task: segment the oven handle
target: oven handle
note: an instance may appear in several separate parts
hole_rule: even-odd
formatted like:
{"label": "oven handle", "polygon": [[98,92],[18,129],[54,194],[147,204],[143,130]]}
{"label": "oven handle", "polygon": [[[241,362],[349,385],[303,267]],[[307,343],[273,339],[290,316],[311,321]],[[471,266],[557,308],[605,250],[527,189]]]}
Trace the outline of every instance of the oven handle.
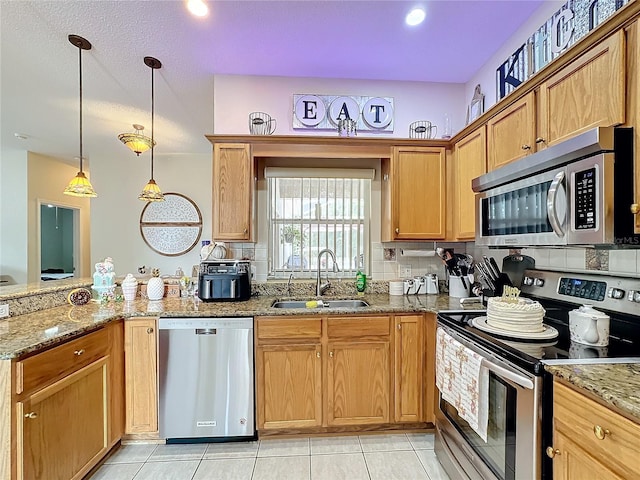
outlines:
{"label": "oven handle", "polygon": [[549,188],[547,198],[547,210],[549,221],[554,232],[559,237],[564,237],[565,233],[558,218],[556,204],[557,193],[559,188],[565,177],[564,169],[556,174]]}
{"label": "oven handle", "polygon": [[526,389],[533,390],[534,386],[533,382],[529,379],[514,372],[498,365],[490,361],[483,357],[482,361],[482,365],[488,369],[488,370],[492,371],[501,377],[511,381],[516,384]]}

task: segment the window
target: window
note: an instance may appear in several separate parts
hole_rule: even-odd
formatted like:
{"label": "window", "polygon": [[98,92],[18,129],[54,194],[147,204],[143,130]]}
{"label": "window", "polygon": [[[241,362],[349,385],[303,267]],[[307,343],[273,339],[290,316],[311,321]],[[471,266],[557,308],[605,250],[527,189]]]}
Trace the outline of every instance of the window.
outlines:
{"label": "window", "polygon": [[371,184],[374,174],[373,169],[276,168],[267,166],[265,173],[268,183],[268,196],[269,234],[268,238],[269,276],[274,277],[295,273],[297,277],[314,276],[318,268],[318,253],[327,247],[335,253],[337,265],[335,269],[330,255],[322,255],[320,268],[336,271],[341,270],[335,275],[352,278],[359,269],[366,273],[368,269],[369,231]]}

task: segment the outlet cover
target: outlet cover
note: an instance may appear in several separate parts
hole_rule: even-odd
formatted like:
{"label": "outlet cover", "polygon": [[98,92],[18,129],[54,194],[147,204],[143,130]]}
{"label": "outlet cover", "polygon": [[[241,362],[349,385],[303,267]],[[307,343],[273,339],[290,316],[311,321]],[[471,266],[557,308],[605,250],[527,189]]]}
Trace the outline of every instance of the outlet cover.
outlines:
{"label": "outlet cover", "polygon": [[9,316],[9,304],[1,304],[0,307],[0,318],[4,318]]}
{"label": "outlet cover", "polygon": [[412,276],[412,272],[411,265],[398,264],[398,274],[400,278],[409,278]]}

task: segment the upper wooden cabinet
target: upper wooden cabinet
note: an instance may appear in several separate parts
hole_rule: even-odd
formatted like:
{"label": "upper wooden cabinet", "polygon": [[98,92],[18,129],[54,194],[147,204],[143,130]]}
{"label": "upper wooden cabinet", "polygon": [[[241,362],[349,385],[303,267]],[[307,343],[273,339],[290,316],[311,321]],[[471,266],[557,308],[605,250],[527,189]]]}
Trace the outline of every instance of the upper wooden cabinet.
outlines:
{"label": "upper wooden cabinet", "polygon": [[486,157],[487,157],[486,129],[484,125],[475,131],[456,143],[454,148],[453,171],[454,188],[452,190],[454,218],[454,238],[458,240],[469,240],[475,238],[475,200],[476,196],[471,187],[472,180],[486,173],[487,169]]}
{"label": "upper wooden cabinet", "polygon": [[627,40],[626,44],[627,50],[626,60],[627,80],[627,94],[626,99],[627,121],[627,125],[634,127],[635,189],[634,187],[635,197],[634,202],[630,208],[635,215],[635,232],[640,234],[640,21],[635,21],[626,29]]}
{"label": "upper wooden cabinet", "polygon": [[556,73],[540,85],[539,92],[540,97],[538,114],[540,125],[539,137],[543,138],[546,145],[553,145],[581,132],[595,127],[619,125],[625,123],[625,38],[624,31],[620,30]]}
{"label": "upper wooden cabinet", "polygon": [[440,147],[417,147],[403,146],[393,147],[389,168],[383,167],[383,214],[382,241],[444,239],[446,234],[445,207],[446,194],[445,185],[445,149]]}
{"label": "upper wooden cabinet", "polygon": [[213,162],[213,239],[218,240],[241,241],[250,241],[252,237],[253,198],[254,182],[254,163],[249,144],[215,143],[214,147]]}
{"label": "upper wooden cabinet", "polygon": [[528,155],[536,150],[536,131],[535,98],[534,93],[531,92],[490,119],[487,124],[488,171],[493,170]]}

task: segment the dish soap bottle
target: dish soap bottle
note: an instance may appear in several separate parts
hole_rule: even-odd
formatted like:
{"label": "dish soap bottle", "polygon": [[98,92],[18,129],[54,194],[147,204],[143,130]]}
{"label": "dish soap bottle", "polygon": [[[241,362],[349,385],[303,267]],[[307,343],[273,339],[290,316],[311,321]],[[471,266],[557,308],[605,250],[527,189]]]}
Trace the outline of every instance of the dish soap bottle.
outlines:
{"label": "dish soap bottle", "polygon": [[356,275],[356,288],[359,296],[363,296],[365,292],[366,284],[366,275],[359,270],[358,271]]}

